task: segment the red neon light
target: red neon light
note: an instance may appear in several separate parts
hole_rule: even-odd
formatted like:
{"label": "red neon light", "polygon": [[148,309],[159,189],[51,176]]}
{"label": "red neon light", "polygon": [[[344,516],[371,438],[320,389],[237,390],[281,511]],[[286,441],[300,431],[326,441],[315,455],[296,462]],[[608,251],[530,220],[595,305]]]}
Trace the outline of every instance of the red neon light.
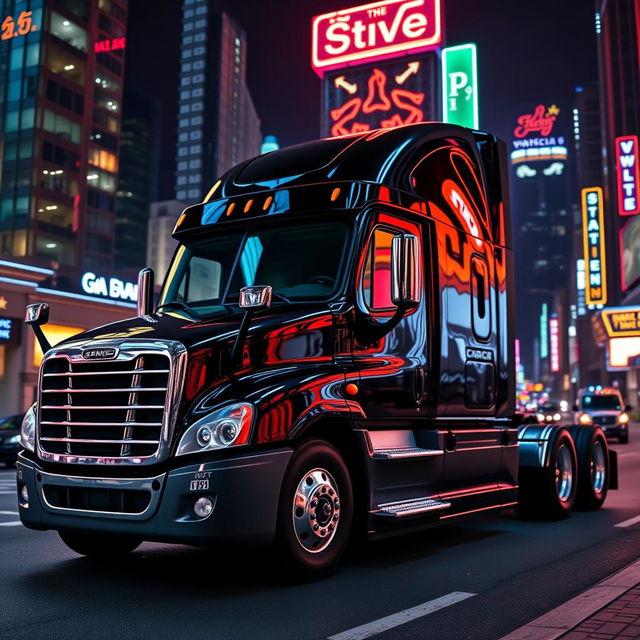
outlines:
{"label": "red neon light", "polygon": [[560,357],[559,334],[559,319],[556,317],[550,317],[549,320],[550,355],[550,372],[557,373],[560,369]]}
{"label": "red neon light", "polygon": [[438,46],[442,39],[441,16],[441,0],[383,0],[378,2],[315,16],[312,23],[312,67],[321,77],[325,71],[345,66],[350,63],[385,59],[406,51],[421,51]]}
{"label": "red neon light", "polygon": [[549,136],[555,123],[559,109],[553,105],[548,110],[542,105],[538,105],[532,114],[523,114],[517,118],[518,125],[514,131],[514,136],[518,138],[523,138],[531,133],[538,132],[543,136]]}
{"label": "red neon light", "polygon": [[634,135],[618,137],[615,144],[616,152],[617,179],[618,191],[618,211],[621,216],[640,214],[640,173],[638,169],[639,156],[638,149],[638,137]]}
{"label": "red neon light", "polygon": [[94,52],[97,53],[106,52],[124,49],[126,45],[126,37],[117,38],[94,42]]}
{"label": "red neon light", "polygon": [[425,94],[401,89],[393,89],[387,95],[387,86],[388,78],[386,73],[379,69],[374,69],[368,80],[368,92],[366,98],[353,97],[338,108],[331,110],[329,115],[333,123],[331,127],[331,136],[339,136],[368,131],[372,128],[369,124],[357,121],[358,116],[362,113],[367,115],[377,111],[381,111],[380,128],[385,128],[424,121],[424,113],[420,106],[425,102]]}

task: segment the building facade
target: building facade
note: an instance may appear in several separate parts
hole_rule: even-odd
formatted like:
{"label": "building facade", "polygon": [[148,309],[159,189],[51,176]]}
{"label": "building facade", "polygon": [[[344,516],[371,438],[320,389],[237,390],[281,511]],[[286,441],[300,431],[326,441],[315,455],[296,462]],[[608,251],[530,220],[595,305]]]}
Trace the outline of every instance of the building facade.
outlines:
{"label": "building facade", "polygon": [[0,255],[57,268],[111,268],[113,260],[115,216],[126,20],[126,1],[120,0],[1,0],[0,5],[0,133],[1,145],[0,222]]}
{"label": "building facade", "polygon": [[183,0],[183,40],[179,86],[179,105],[177,137],[177,162],[175,192],[177,200],[190,203],[201,201],[218,177],[232,166],[245,159],[259,154],[261,145],[260,124],[245,82],[246,73],[247,41],[244,31],[226,14],[215,10],[214,3],[207,0]]}

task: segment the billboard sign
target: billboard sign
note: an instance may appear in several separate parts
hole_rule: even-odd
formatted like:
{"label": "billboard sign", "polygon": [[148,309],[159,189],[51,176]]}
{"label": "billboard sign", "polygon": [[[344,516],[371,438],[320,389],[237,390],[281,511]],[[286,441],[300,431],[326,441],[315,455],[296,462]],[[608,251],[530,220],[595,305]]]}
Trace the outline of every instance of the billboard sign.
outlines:
{"label": "billboard sign", "polygon": [[441,0],[384,0],[315,16],[312,23],[312,67],[321,78],[327,70],[384,59],[408,52],[417,52],[437,47],[442,42]]}
{"label": "billboard sign", "polygon": [[82,275],[81,282],[81,287],[85,294],[130,302],[137,302],[137,295],[138,285],[131,282],[125,282],[115,277],[111,277],[99,276],[91,272],[86,272]]}
{"label": "billboard sign", "polygon": [[[565,136],[558,132],[560,109],[555,103],[547,107],[543,104],[538,104],[533,109],[517,116],[513,134],[511,157],[511,165],[517,165],[516,176],[520,178],[546,177],[563,175],[568,153],[567,142]],[[530,164],[545,161],[547,165],[539,168]]]}
{"label": "billboard sign", "polygon": [[477,53],[475,44],[470,43],[463,45],[445,48],[442,52],[443,122],[445,122],[475,129],[479,128],[477,65]]}
{"label": "billboard sign", "polygon": [[601,187],[589,187],[582,190],[582,208],[583,236],[585,267],[586,305],[604,305],[607,301],[606,270],[605,244],[603,210],[603,193]]}
{"label": "billboard sign", "polygon": [[640,337],[640,307],[629,306],[627,307],[612,307],[601,310],[601,318],[607,333],[608,337]]}
{"label": "billboard sign", "polygon": [[17,319],[5,317],[0,317],[0,345],[10,345],[15,346],[20,344],[22,322]]}
{"label": "billboard sign", "polygon": [[640,172],[638,168],[639,157],[638,150],[638,136],[624,136],[616,138],[615,147],[617,174],[618,196],[618,210],[620,215],[634,215],[640,213]]}
{"label": "billboard sign", "polygon": [[438,119],[439,102],[437,80],[438,59],[436,52],[428,52],[419,56],[402,58],[369,65],[364,65],[327,73],[323,78],[322,135],[333,137],[377,129]]}

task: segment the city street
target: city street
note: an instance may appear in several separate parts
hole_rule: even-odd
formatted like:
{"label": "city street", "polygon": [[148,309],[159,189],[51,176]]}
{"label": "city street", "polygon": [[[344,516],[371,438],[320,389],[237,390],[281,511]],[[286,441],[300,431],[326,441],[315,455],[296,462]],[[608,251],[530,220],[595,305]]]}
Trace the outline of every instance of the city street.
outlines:
{"label": "city street", "polygon": [[257,638],[290,639],[357,638],[366,636],[344,632],[434,600],[450,605],[374,636],[378,638],[418,638],[495,640],[557,606],[638,558],[640,554],[640,523],[616,527],[640,514],[640,425],[633,425],[630,445],[613,445],[619,454],[621,490],[611,492],[603,510],[591,513],[574,513],[566,522],[520,522],[512,511],[371,544],[350,555],[337,575],[314,583],[291,586],[279,583],[277,570],[263,552],[215,551],[145,543],[121,565],[95,563],[71,553],[53,532],[30,531],[17,524],[13,469],[0,470],[0,637],[52,639],[183,638]]}

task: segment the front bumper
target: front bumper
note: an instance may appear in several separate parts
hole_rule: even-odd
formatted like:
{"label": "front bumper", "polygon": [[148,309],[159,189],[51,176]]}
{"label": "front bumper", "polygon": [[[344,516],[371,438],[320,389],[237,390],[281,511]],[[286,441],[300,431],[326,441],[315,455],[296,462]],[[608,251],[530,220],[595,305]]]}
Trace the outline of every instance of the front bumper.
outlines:
{"label": "front bumper", "polygon": [[[26,484],[29,496],[28,506],[19,504],[21,522],[29,528],[126,534],[150,541],[205,545],[220,542],[239,541],[267,545],[274,537],[280,491],[284,474],[293,450],[284,448],[263,453],[257,453],[182,467],[150,478],[100,478],[60,475],[44,471],[39,465],[20,455],[17,466],[18,491]],[[102,507],[94,501],[89,509],[84,503],[80,509],[77,504],[57,506],[50,496],[85,496],[92,493],[119,494],[128,492],[147,493],[150,497],[142,510],[129,509],[113,510],[113,500],[108,499]],[[194,500],[207,495],[214,503],[213,513],[205,519],[197,518],[193,511]],[[83,471],[79,465],[78,474]]]}
{"label": "front bumper", "polygon": [[594,423],[602,429],[606,436],[616,437],[625,436],[628,432],[628,424],[615,424],[601,425],[594,421]]}

